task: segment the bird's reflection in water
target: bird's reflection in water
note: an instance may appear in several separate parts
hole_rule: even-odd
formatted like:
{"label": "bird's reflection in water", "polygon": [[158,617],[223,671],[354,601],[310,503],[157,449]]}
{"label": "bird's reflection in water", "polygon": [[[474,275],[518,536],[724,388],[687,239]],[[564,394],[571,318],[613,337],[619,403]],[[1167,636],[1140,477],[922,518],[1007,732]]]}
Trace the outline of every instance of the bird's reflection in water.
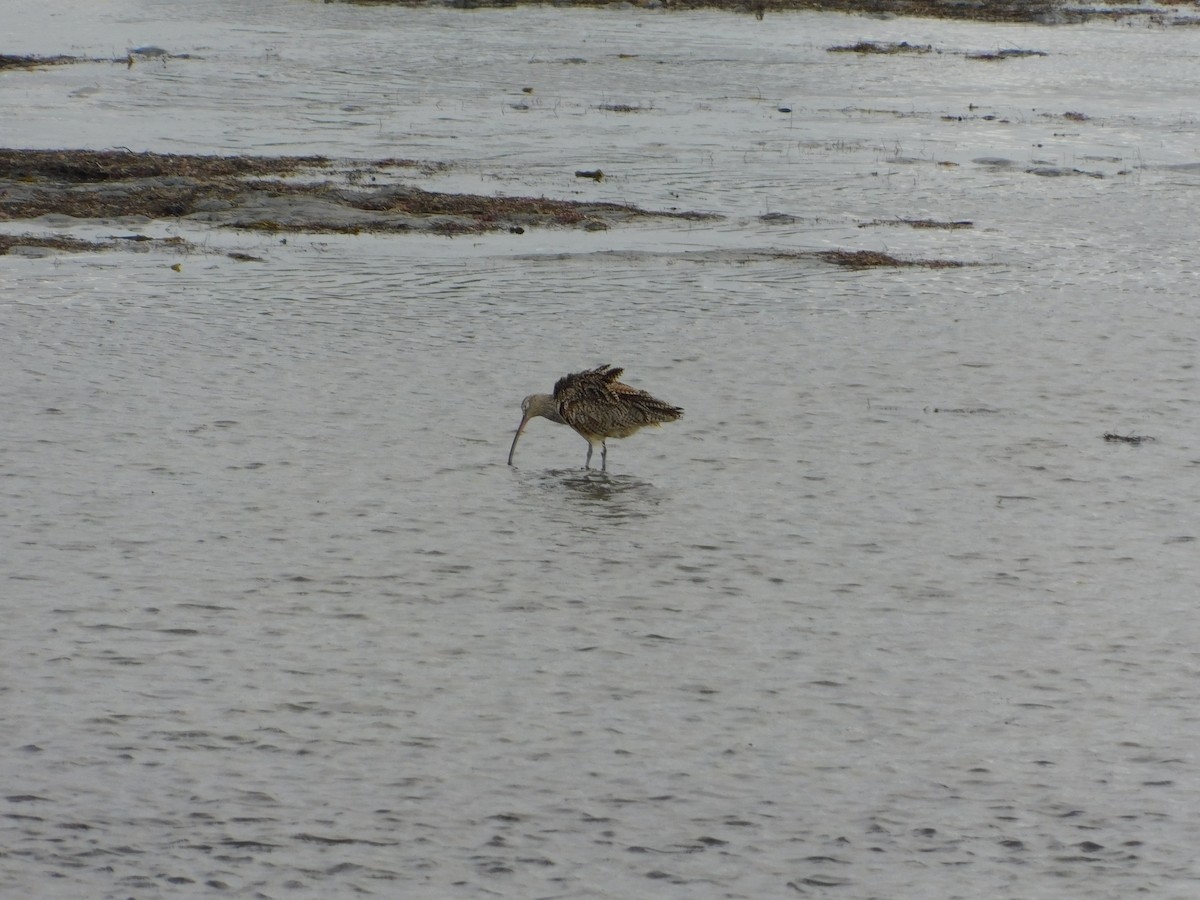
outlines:
{"label": "bird's reflection in water", "polygon": [[585,469],[547,470],[538,479],[539,487],[560,504],[565,499],[572,508],[612,520],[623,520],[645,518],[654,512],[662,500],[662,492],[648,481],[626,474],[617,475]]}

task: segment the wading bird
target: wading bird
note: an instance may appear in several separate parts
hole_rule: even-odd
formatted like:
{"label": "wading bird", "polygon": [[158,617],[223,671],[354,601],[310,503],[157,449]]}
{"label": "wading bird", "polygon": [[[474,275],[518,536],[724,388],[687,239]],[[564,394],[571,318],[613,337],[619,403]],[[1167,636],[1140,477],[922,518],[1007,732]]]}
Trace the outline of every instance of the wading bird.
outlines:
{"label": "wading bird", "polygon": [[522,420],[514,436],[507,463],[511,466],[517,442],[530,419],[540,416],[571,427],[589,443],[585,468],[589,468],[594,448],[598,445],[601,451],[601,472],[606,470],[606,439],[628,437],[642,428],[676,420],[683,414],[683,410],[658,399],[646,392],[617,381],[624,370],[605,364],[594,369],[567,375],[557,381],[552,394],[531,394],[522,401]]}

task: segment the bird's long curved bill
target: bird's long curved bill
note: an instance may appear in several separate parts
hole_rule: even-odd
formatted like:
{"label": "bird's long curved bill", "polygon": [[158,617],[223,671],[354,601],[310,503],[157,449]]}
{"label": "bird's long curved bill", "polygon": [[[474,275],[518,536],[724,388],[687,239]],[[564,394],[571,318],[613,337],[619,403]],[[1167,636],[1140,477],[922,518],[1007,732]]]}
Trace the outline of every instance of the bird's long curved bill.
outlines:
{"label": "bird's long curved bill", "polygon": [[518,440],[529,421],[531,417],[523,417],[521,422],[514,436],[508,457],[508,465],[513,465],[513,461],[515,450]]}

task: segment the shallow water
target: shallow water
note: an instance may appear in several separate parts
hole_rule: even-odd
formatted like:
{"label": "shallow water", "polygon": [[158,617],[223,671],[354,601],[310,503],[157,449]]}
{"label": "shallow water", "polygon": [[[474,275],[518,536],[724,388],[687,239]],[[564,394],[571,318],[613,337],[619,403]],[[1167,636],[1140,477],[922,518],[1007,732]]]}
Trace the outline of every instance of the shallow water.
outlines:
{"label": "shallow water", "polygon": [[[257,236],[174,222],[4,223],[5,231],[181,234],[206,248],[188,256],[124,253],[0,259],[4,600],[0,875],[21,896],[456,897],[1194,897],[1199,885],[1197,533],[1195,193],[1200,181],[1192,75],[1200,30],[1107,24],[1050,28],[817,15],[751,16],[536,9],[467,13],[282,2],[158,4],[108,3],[92,22],[19,0],[2,52],[114,56],[149,43],[198,58],[73,66],[0,76],[5,145],[414,158],[450,166],[411,177],[420,187],[597,199],[721,213],[722,221],[473,237]],[[682,421],[610,445],[609,473],[583,472],[584,441],[539,419],[504,465],[521,398],[569,371],[606,362],[627,366],[627,380],[687,409]],[[970,263],[967,267],[847,270],[789,252],[837,248]],[[882,57],[825,52],[860,39],[934,45],[936,53]],[[988,63],[962,55],[1009,46],[1049,55]],[[895,219],[971,220],[971,229],[908,228]],[[1103,440],[1106,431],[1154,437],[1138,446]],[[263,264],[232,261],[228,248],[264,256]],[[598,184],[573,174],[597,166],[609,176]]]}

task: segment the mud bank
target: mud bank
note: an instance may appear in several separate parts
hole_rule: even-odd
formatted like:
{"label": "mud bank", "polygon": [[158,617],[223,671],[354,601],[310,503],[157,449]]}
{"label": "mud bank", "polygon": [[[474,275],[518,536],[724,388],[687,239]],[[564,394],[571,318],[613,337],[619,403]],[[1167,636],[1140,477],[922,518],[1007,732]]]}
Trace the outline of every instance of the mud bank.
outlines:
{"label": "mud bank", "polygon": [[[712,219],[710,214],[680,211],[650,211],[622,204],[429,192],[396,181],[403,174],[430,168],[413,160],[335,161],[320,157],[229,157],[80,150],[0,150],[0,221],[33,220],[50,214],[86,220],[146,220],[181,219],[214,226],[270,232],[357,233],[432,233],[450,235],[506,230],[520,235],[527,228],[557,227],[601,230],[638,219]],[[91,249],[109,249],[107,243]]]}
{"label": "mud bank", "polygon": [[[982,0],[633,0],[557,0],[550,5],[561,7],[581,6],[600,7],[638,6],[644,8],[683,11],[698,9],[722,9],[738,13],[753,13],[761,20],[766,13],[805,10],[893,16],[911,16],[996,22],[1023,22],[1053,25],[1079,22],[1099,18],[1115,19],[1144,18],[1160,24],[1198,24],[1200,19],[1180,13],[1180,9],[1195,9],[1194,4],[1174,0],[1153,4],[1101,2],[1087,4],[1067,3],[1060,0],[1004,0],[997,2]],[[462,9],[514,7],[520,5],[540,4],[543,0],[325,0],[362,5],[445,6]]]}

